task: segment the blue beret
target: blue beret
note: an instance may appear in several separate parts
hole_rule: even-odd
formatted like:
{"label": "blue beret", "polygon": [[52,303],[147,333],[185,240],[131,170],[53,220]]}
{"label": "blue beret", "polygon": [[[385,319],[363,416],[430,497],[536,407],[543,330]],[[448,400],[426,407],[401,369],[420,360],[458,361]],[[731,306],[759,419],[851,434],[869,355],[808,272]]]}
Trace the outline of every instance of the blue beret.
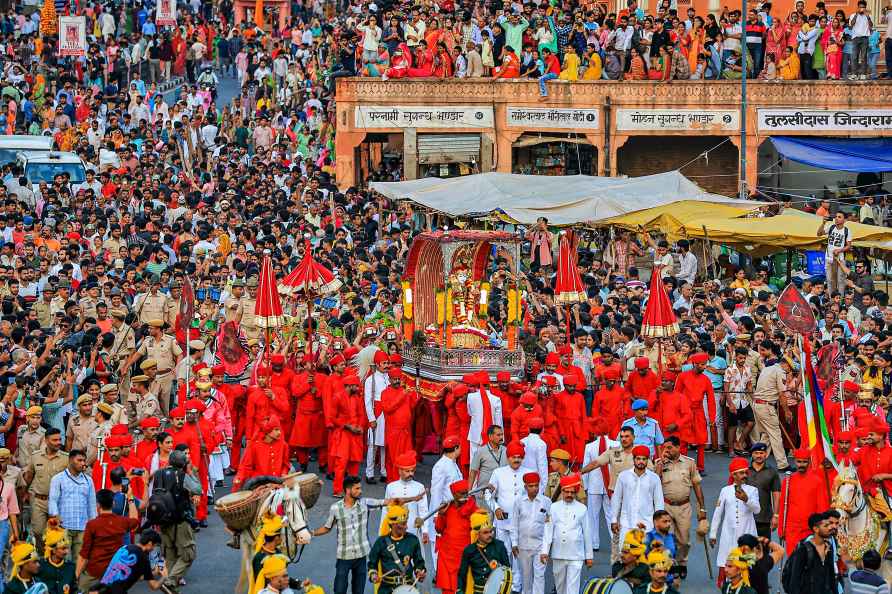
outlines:
{"label": "blue beret", "polygon": [[635,411],[645,409],[649,407],[647,400],[641,399],[635,399],[632,404],[632,410]]}

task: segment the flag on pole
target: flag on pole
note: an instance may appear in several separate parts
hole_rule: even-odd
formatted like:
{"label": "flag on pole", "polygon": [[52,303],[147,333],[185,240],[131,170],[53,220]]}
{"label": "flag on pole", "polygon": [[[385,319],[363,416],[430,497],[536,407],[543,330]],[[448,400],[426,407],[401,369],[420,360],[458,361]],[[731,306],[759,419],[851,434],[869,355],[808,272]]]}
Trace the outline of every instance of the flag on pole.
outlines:
{"label": "flag on pole", "polygon": [[807,447],[812,451],[813,461],[821,464],[825,458],[838,470],[838,464],[833,453],[831,439],[825,416],[823,394],[819,386],[816,372],[812,362],[812,352],[810,343],[807,338],[802,338],[803,348],[803,394],[806,412],[807,436],[808,440]]}
{"label": "flag on pole", "polygon": [[195,293],[190,278],[186,275],[184,278],[176,321],[176,332],[182,332],[187,342],[190,338],[190,329],[194,315]]}

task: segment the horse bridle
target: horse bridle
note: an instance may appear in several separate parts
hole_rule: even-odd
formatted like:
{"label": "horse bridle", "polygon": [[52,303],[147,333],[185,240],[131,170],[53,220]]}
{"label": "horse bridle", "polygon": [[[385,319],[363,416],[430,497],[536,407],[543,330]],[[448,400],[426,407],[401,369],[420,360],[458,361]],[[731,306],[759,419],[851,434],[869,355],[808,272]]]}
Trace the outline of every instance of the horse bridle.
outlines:
{"label": "horse bridle", "polygon": [[[867,505],[867,499],[860,488],[860,482],[855,479],[845,478],[847,479],[838,479],[840,486],[847,484],[855,486],[851,500],[848,502],[840,502],[836,508],[845,511],[850,518],[860,515],[865,509]],[[860,503],[854,511],[850,510],[854,506],[860,493]]]}

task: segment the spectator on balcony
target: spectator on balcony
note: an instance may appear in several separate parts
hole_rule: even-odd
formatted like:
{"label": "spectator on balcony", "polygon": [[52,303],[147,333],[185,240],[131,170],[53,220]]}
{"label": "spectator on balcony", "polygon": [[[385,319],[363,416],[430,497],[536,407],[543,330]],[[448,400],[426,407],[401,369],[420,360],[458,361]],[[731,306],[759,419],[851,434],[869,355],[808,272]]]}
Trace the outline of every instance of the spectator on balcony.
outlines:
{"label": "spectator on balcony", "polygon": [[869,51],[869,38],[873,28],[873,24],[867,10],[867,5],[865,0],[859,0],[857,12],[850,16],[849,21],[853,45],[853,74],[849,76],[850,81],[856,78],[863,80],[867,79],[868,49]]}
{"label": "spectator on balcony", "polygon": [[566,49],[563,62],[563,68],[560,73],[559,79],[565,81],[577,81],[580,62],[579,56],[576,52],[576,48],[572,45],[568,45],[565,49]]}
{"label": "spectator on balcony", "polygon": [[829,80],[838,80],[841,75],[842,51],[844,43],[842,38],[844,29],[839,17],[835,16],[829,24],[823,31],[821,38],[821,46],[824,52],[825,60],[826,78]]}
{"label": "spectator on balcony", "polygon": [[409,49],[405,43],[401,43],[397,48],[393,54],[390,61],[390,67],[385,70],[382,79],[386,80],[389,78],[403,78],[408,76],[408,71],[411,64]]}
{"label": "spectator on balcony", "polygon": [[433,54],[427,45],[426,40],[422,39],[415,47],[414,51],[413,62],[416,66],[408,68],[407,77],[431,77],[433,74]]}
{"label": "spectator on balcony", "polygon": [[821,31],[817,27],[817,16],[813,14],[808,17],[808,23],[802,26],[797,36],[799,58],[801,70],[801,74],[800,78],[804,80],[817,80],[817,74],[813,66],[813,61],[816,42]]}
{"label": "spectator on balcony", "polygon": [[550,49],[546,47],[542,49],[544,69],[544,73],[538,80],[541,98],[547,98],[548,94],[546,84],[547,82],[558,78],[560,74],[560,63],[558,59]]}
{"label": "spectator on balcony", "polygon": [[404,40],[403,31],[399,23],[399,19],[395,17],[392,17],[389,22],[383,33],[382,42],[387,45],[388,52],[392,57],[400,45]]}
{"label": "spectator on balcony", "polygon": [[761,21],[756,9],[749,9],[746,25],[746,45],[753,62],[753,72],[761,72],[763,64],[763,54],[764,40],[766,29],[765,24]]}
{"label": "spectator on balcony", "polygon": [[788,46],[784,51],[783,56],[778,65],[781,80],[798,80],[800,76],[800,66],[798,53],[794,52],[792,47]]}
{"label": "spectator on balcony", "polygon": [[888,7],[884,7],[882,10],[882,15],[881,24],[885,25],[883,34],[884,44],[884,51],[886,66],[886,71],[882,76],[882,78],[887,78],[892,77],[892,10]]}
{"label": "spectator on balcony", "polygon": [[585,59],[585,70],[583,76],[583,80],[600,80],[603,74],[603,70],[601,57],[593,45],[589,45],[586,52]]}
{"label": "spectator on balcony", "polygon": [[877,64],[880,53],[880,33],[878,29],[873,29],[869,37],[868,50],[868,59],[869,77],[874,80],[878,78]]}
{"label": "spectator on balcony", "polygon": [[632,47],[630,50],[630,57],[629,70],[626,76],[626,79],[631,80],[647,80],[647,71],[645,63],[637,47]]}
{"label": "spectator on balcony", "polygon": [[777,66],[775,56],[773,53],[767,53],[765,57],[765,64],[758,77],[759,79],[766,80],[778,80],[779,78],[777,71]]}
{"label": "spectator on balcony", "polygon": [[356,28],[362,35],[362,58],[363,62],[373,62],[377,61],[379,53],[379,42],[381,41],[383,33],[377,22],[377,17],[374,15],[370,15],[365,23],[359,24]]}
{"label": "spectator on balcony", "polygon": [[518,78],[520,75],[520,61],[516,54],[511,46],[506,45],[502,54],[502,65],[493,69],[493,78],[498,79]]}
{"label": "spectator on balcony", "polygon": [[523,39],[523,34],[529,26],[529,22],[515,11],[508,18],[501,16],[498,21],[505,33],[505,44],[514,48],[521,48],[524,46]]}
{"label": "spectator on balcony", "polygon": [[775,65],[783,54],[784,50],[788,44],[787,42],[789,33],[787,24],[780,18],[774,18],[771,26],[767,29],[765,37],[764,46],[765,57],[769,54],[773,54],[775,58]]}
{"label": "spectator on balcony", "polygon": [[739,11],[734,10],[728,14],[728,22],[724,25],[723,30],[722,58],[723,72],[727,69],[728,64],[728,60],[732,58],[735,50],[740,54],[741,48],[742,28],[739,20],[740,16]]}
{"label": "spectator on balcony", "polygon": [[471,78],[484,77],[484,68],[478,45],[472,41],[468,41],[466,45],[467,49],[465,56],[467,61],[467,77]]}

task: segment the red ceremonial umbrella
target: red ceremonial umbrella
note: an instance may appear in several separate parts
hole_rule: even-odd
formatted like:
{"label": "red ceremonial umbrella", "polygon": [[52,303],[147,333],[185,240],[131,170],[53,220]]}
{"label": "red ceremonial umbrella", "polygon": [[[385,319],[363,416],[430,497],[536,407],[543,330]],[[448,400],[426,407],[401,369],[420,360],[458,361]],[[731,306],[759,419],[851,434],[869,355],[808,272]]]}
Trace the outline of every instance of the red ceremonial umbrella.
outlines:
{"label": "red ceremonial umbrella", "polygon": [[680,330],[668,296],[664,287],[660,271],[661,267],[657,266],[653,269],[649,290],[649,295],[643,316],[642,325],[640,334],[645,337],[654,338],[664,338],[674,336]]}
{"label": "red ceremonial umbrella", "polygon": [[270,349],[270,336],[272,330],[283,325],[284,319],[282,307],[277,289],[275,276],[269,255],[264,255],[262,262],[258,286],[257,298],[255,305],[255,321],[257,326],[264,329],[266,339],[264,347],[264,356],[268,361]]}
{"label": "red ceremonial umbrella", "polygon": [[577,267],[577,253],[575,247],[575,241],[571,242],[570,233],[561,232],[560,237],[554,300],[557,305],[564,306],[567,320],[567,338],[570,339],[570,323],[569,306],[585,301],[587,297],[585,288]]}
{"label": "red ceremonial umbrella", "polygon": [[306,343],[308,351],[312,354],[312,324],[313,302],[315,298],[335,292],[341,287],[342,283],[336,278],[332,272],[316,261],[312,254],[311,246],[309,241],[305,241],[304,257],[298,264],[281,282],[278,290],[285,295],[303,294],[307,302],[308,312],[308,335]]}

